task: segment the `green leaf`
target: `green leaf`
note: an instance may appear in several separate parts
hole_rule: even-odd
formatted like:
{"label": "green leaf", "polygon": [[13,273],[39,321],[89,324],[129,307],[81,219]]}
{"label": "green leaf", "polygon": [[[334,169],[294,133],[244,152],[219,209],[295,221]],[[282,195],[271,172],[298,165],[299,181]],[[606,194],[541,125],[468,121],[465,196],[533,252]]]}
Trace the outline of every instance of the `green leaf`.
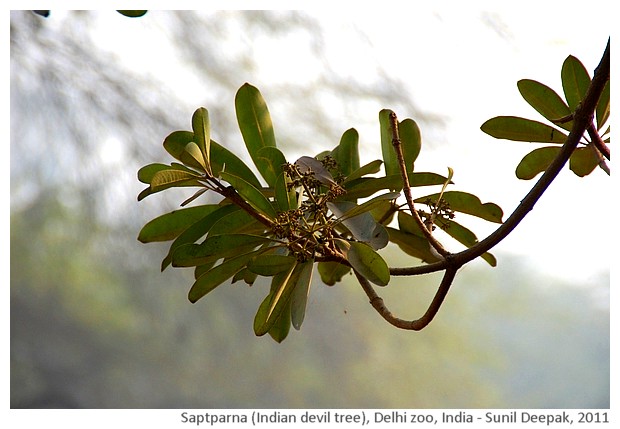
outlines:
{"label": "green leaf", "polygon": [[553,160],[561,150],[561,147],[554,146],[552,147],[548,146],[546,147],[538,148],[525,155],[516,168],[516,176],[520,179],[525,180],[529,180],[533,178],[538,174],[546,170]]}
{"label": "green leaf", "polygon": [[172,156],[183,163],[182,156],[188,143],[192,142],[194,139],[194,133],[189,131],[174,131],[165,138],[163,145],[165,150]]}
{"label": "green leaf", "polygon": [[143,183],[150,184],[155,174],[160,171],[172,169],[173,167],[169,165],[158,163],[153,163],[140,168],[137,174],[138,180]]}
{"label": "green leaf", "polygon": [[279,273],[289,270],[297,261],[295,257],[290,255],[270,254],[264,254],[256,257],[248,263],[248,270],[256,274],[263,276],[273,276]]}
{"label": "green leaf", "polygon": [[389,109],[384,109],[379,112],[380,132],[381,145],[385,171],[386,176],[401,174],[400,173],[397,156],[392,144],[392,139],[393,135],[391,127],[391,120],[390,118],[393,113],[393,111]]}
{"label": "green leaf", "polygon": [[271,327],[268,332],[271,338],[280,344],[287,336],[290,331],[291,321],[291,305],[290,301],[285,304],[280,314],[276,319]]}
{"label": "green leaf", "polygon": [[599,164],[599,159],[592,148],[588,146],[589,147],[581,147],[576,149],[571,155],[569,162],[570,170],[580,177],[584,177],[590,174]]}
{"label": "green leaf", "polygon": [[285,157],[281,151],[278,148],[270,146],[266,146],[258,150],[257,156],[257,160],[263,166],[261,172],[270,186],[274,187],[278,177],[283,171],[283,167],[287,162]]}
{"label": "green leaf", "polygon": [[576,110],[578,106],[585,97],[585,95],[590,85],[591,80],[587,70],[577,58],[571,55],[567,57],[563,64],[561,74],[564,93],[569,106],[572,111]]}
{"label": "green leaf", "polygon": [[220,173],[221,178],[235,188],[238,194],[242,197],[254,208],[266,216],[272,219],[276,218],[276,213],[271,203],[261,192],[261,191],[243,179],[228,172],[224,171]]}
{"label": "green leaf", "polygon": [[390,240],[398,246],[404,252],[411,256],[419,259],[426,263],[430,263],[439,261],[439,258],[430,251],[430,246],[427,240],[419,235],[403,231],[401,226],[401,230],[389,227],[386,227]]}
{"label": "green leaf", "polygon": [[[517,83],[519,91],[525,100],[536,110],[548,120],[553,121],[571,114],[571,110],[561,97],[552,89],[545,85],[534,80],[524,79]],[[572,121],[556,125],[569,131],[572,129]]]}
{"label": "green leaf", "polygon": [[291,182],[289,177],[285,173],[281,173],[278,177],[275,183],[275,187],[274,192],[277,205],[280,212],[282,212],[297,208],[297,198],[295,190],[291,188],[290,191],[287,185]]}
{"label": "green leaf", "polygon": [[215,235],[235,233],[252,233],[256,235],[261,235],[266,228],[252,216],[243,210],[239,210],[221,218],[213,225],[209,231],[209,235]]}
{"label": "green leaf", "polygon": [[[469,248],[478,243],[478,240],[476,236],[471,230],[452,220],[447,222],[439,217],[436,222],[446,233],[464,245]],[[486,252],[480,256],[493,267],[497,265],[496,259],[491,253]]]}
{"label": "green leaf", "polygon": [[333,286],[338,282],[342,280],[343,276],[349,273],[351,269],[351,267],[341,264],[337,262],[330,262],[320,262],[317,264],[319,273],[321,278],[322,282],[328,286]]}
{"label": "green leaf", "polygon": [[259,250],[240,255],[225,261],[206,272],[198,278],[190,289],[188,297],[190,302],[194,303],[221,284],[223,283],[247,265],[248,261],[262,250]]}
{"label": "green leaf", "polygon": [[610,113],[610,82],[608,81],[602,93],[596,108],[597,128],[600,131],[608,120]]}
{"label": "green leaf", "polygon": [[270,175],[268,167],[259,157],[259,150],[264,147],[270,146],[275,148],[276,144],[275,135],[270,115],[266,103],[258,89],[246,82],[238,91],[235,98],[236,115],[241,132],[248,151],[258,170],[267,182],[269,186],[274,187],[275,176]]}
{"label": "green leaf", "polygon": [[344,179],[343,184],[354,180],[369,174],[373,174],[379,172],[380,168],[384,161],[379,160],[375,160],[355,170]]}
{"label": "green leaf", "polygon": [[[402,188],[402,176],[400,174],[383,177],[375,178],[360,178],[344,184],[347,192],[339,199],[348,200],[367,197],[381,190],[394,189]],[[440,185],[444,184],[447,178],[441,175],[433,173],[413,173],[409,175],[410,183],[412,187],[436,185]]]}
{"label": "green leaf", "polygon": [[335,159],[339,167],[340,172],[345,176],[349,176],[354,171],[358,170],[360,167],[359,151],[358,147],[359,139],[359,133],[353,128],[346,130],[342,136],[339,145],[331,151],[330,155]]}
{"label": "green leaf", "polygon": [[200,183],[195,180],[201,177],[198,173],[191,173],[185,170],[171,169],[166,170],[162,170],[155,173],[151,181],[151,188],[153,192],[156,192],[171,187],[187,185],[194,186],[200,186]]}
{"label": "green leaf", "polygon": [[367,244],[360,242],[352,242],[338,239],[334,241],[345,255],[347,260],[356,271],[371,282],[379,286],[386,286],[389,282],[390,278],[389,267],[379,254]]}
{"label": "green leaf", "polygon": [[204,165],[206,171],[211,175],[210,158],[210,124],[209,115],[207,109],[202,106],[195,111],[192,117],[192,126],[194,134],[194,139],[202,155],[202,162]]}
{"label": "green leaf", "polygon": [[548,125],[535,121],[523,118],[511,116],[500,116],[487,120],[481,127],[482,131],[496,138],[516,141],[554,143],[563,144],[567,136],[560,131]]}
{"label": "green leaf", "polygon": [[290,304],[290,313],[292,325],[296,330],[300,329],[305,317],[305,314],[312,276],[314,261],[311,259],[300,264],[299,273],[297,280],[291,295]]}
{"label": "green leaf", "polygon": [[218,205],[204,205],[176,210],[158,217],[148,222],[141,230],[138,236],[138,240],[143,243],[165,241],[172,240],[178,236],[189,227],[217,209]]}
{"label": "green leaf", "polygon": [[355,217],[363,213],[368,212],[377,207],[383,204],[383,201],[390,200],[394,200],[400,196],[400,192],[390,192],[375,197],[359,205],[351,206],[347,204],[348,208],[343,212],[344,205],[328,202],[327,204],[330,209],[337,216],[339,220],[343,220]]}
{"label": "green leaf", "polygon": [[262,187],[260,182],[250,168],[239,158],[233,153],[213,140],[211,140],[211,162],[212,172],[215,177],[219,177],[220,172],[225,171],[243,179],[257,188]]}
{"label": "green leaf", "polygon": [[171,264],[174,252],[182,245],[195,242],[207,234],[214,225],[221,219],[230,217],[234,212],[245,214],[239,207],[232,205],[220,206],[215,206],[214,211],[208,214],[182,232],[171,245],[168,254],[161,263],[161,270],[164,271],[167,266]]}
{"label": "green leaf", "polygon": [[247,234],[225,234],[221,235],[210,235],[202,244],[186,244],[178,248],[174,253],[172,257],[172,265],[176,267],[187,267],[205,264],[224,258],[228,258],[243,253],[249,252],[262,245],[272,243],[272,240],[267,237]]}
{"label": "green leaf", "polygon": [[[457,191],[448,191],[443,194],[442,199],[448,203],[451,209],[459,212],[469,214],[493,222],[502,223],[503,211],[499,206],[493,203],[486,203],[482,204],[480,200],[477,196],[465,192]],[[429,198],[436,203],[439,194],[433,194],[413,200],[417,203],[423,203]]]}
{"label": "green leaf", "polygon": [[147,10],[117,10],[117,12],[127,17],[135,18],[144,16],[147,12]]}
{"label": "green leaf", "polygon": [[398,124],[404,160],[408,172],[414,171],[414,163],[420,153],[421,147],[421,135],[420,130],[417,124],[413,119],[407,118],[402,121]]}
{"label": "green leaf", "polygon": [[254,321],[254,331],[257,336],[262,336],[268,332],[276,321],[288,303],[292,292],[296,283],[299,272],[296,261],[289,269],[274,276],[272,280],[271,289],[270,293],[260,306]]}
{"label": "green leaf", "polygon": [[181,157],[183,163],[191,167],[195,168],[204,172],[210,171],[201,151],[197,144],[193,142],[189,142],[186,146],[184,151]]}

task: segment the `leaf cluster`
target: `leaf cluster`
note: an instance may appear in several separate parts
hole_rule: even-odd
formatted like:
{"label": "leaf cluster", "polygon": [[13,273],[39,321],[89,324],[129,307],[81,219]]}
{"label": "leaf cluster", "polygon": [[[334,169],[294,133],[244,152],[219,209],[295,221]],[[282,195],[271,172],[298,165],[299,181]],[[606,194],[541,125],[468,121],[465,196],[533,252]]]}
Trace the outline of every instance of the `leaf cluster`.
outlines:
{"label": "leaf cluster", "polygon": [[[421,149],[421,133],[415,121],[409,118],[396,123],[403,162],[394,147],[393,111],[386,109],[378,113],[382,159],[360,165],[358,131],[347,129],[334,149],[290,161],[277,146],[274,128],[265,99],[256,87],[245,83],[235,96],[235,112],[245,146],[260,177],[235,154],[211,138],[211,126],[207,109],[201,107],[193,113],[191,131],[174,131],[164,139],[163,146],[176,162],[150,164],[138,170],[138,179],[148,186],[139,194],[138,199],[175,187],[197,187],[197,191],[181,204],[182,208],[155,218],[143,227],[137,238],[142,242],[173,241],[160,267],[193,267],[195,280],[189,291],[189,301],[195,302],[228,280],[253,284],[259,276],[271,279],[271,285],[255,316],[254,329],[257,336],[268,334],[278,342],[287,337],[291,325],[299,330],[303,321],[315,263],[322,282],[331,287],[350,272],[377,286],[386,286],[390,280],[390,268],[379,252],[391,241],[408,254],[425,262],[434,262],[442,259],[427,241],[427,234],[438,226],[468,248],[479,242],[474,233],[454,220],[455,212],[476,216],[491,222],[502,223],[502,209],[492,203],[483,203],[475,195],[458,191],[445,191],[452,182],[452,169],[447,177],[436,173],[415,171],[414,166]],[[400,164],[406,165],[410,187],[442,186],[441,192],[418,197],[415,202],[426,206],[423,225],[417,223],[409,206],[399,201],[404,187]],[[221,196],[218,203],[184,207],[207,192]],[[482,256],[491,266],[497,263],[492,255],[486,253]]]}
{"label": "leaf cluster", "polygon": [[[516,176],[520,179],[529,180],[546,170],[551,163],[555,159],[573,126],[573,115],[584,99],[592,80],[585,66],[575,56],[568,56],[562,65],[561,76],[564,98],[546,85],[534,80],[526,79],[518,81],[517,86],[525,101],[547,120],[551,125],[529,119],[512,116],[499,116],[488,120],[481,127],[482,131],[496,138],[524,142],[549,143],[553,145],[536,148],[523,157],[516,169]],[[580,144],[571,155],[569,162],[570,170],[580,177],[587,176],[598,166],[609,174],[609,169],[604,158],[609,159],[609,149],[605,146],[610,143],[610,127],[607,123],[610,115],[610,85],[608,81],[597,104],[595,114],[595,122],[588,130],[589,139],[584,136]]]}

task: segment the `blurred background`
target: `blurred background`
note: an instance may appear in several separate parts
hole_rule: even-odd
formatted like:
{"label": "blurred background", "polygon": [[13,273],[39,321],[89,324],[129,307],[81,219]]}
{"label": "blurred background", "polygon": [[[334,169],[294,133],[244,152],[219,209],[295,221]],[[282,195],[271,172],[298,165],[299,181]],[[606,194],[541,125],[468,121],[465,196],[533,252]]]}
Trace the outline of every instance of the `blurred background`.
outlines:
{"label": "blurred background", "polygon": [[[561,92],[560,67],[567,55],[576,55],[593,74],[607,42],[609,27],[600,12],[540,9],[528,15],[499,5],[492,9],[421,6],[403,12],[370,10],[288,11],[151,11],[136,20],[111,11],[52,11],[48,19],[23,10],[10,14],[10,253],[10,407],[17,408],[608,408],[610,404],[609,239],[594,222],[610,210],[608,177],[599,170],[580,180],[566,169],[516,231],[492,251],[499,261],[496,269],[476,260],[461,271],[436,320],[420,333],[401,331],[387,324],[370,306],[362,289],[351,279],[327,288],[315,277],[304,324],[281,344],[253,334],[252,319],[266,291],[267,283],[223,285],[193,306],[187,299],[192,270],[158,270],[169,244],[139,244],[136,234],[148,220],[176,208],[192,191],[168,191],[136,202],[143,185],[136,180],[137,169],[150,162],[171,162],[161,142],[173,130],[190,129],[191,113],[201,105],[210,111],[213,138],[248,160],[234,115],[234,94],[245,81],[259,87],[269,106],[280,146],[289,160],[335,147],[344,131],[353,126],[360,132],[362,164],[380,158],[378,112],[384,107],[417,121],[422,131],[423,149],[415,168],[445,174],[448,166],[454,167],[456,187],[498,204],[508,216],[534,182],[518,181],[513,170],[532,145],[493,140],[478,129],[485,120],[502,114],[538,118],[517,93],[517,79],[536,79]],[[437,276],[397,278],[379,292],[396,315],[409,320],[422,315],[439,282]],[[392,267],[419,264],[390,246],[382,252]],[[481,239],[496,227],[462,219]]]}

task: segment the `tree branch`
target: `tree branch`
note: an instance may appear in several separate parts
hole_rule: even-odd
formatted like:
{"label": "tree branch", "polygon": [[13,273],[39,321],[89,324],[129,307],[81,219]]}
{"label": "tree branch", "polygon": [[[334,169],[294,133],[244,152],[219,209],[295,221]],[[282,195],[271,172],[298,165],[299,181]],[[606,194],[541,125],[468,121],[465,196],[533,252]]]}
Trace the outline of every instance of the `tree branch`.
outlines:
{"label": "tree branch", "polygon": [[420,319],[408,321],[396,317],[389,311],[382,298],[376,293],[369,281],[354,270],[356,277],[368,297],[373,308],[388,322],[398,328],[409,330],[421,330],[431,322],[441,306],[460,267],[491,249],[511,233],[532,209],[538,200],[555,179],[570,157],[586,131],[592,127],[595,110],[599,99],[610,76],[610,43],[609,40],[599,65],[595,70],[594,76],[584,99],[573,115],[573,127],[559,153],[536,183],[513,212],[500,227],[486,238],[470,248],[455,254],[447,253],[440,244],[436,247],[434,239],[422,222],[413,206],[406,169],[398,135],[397,121],[395,114],[391,115],[393,131],[393,142],[401,170],[406,199],[412,214],[421,225],[421,229],[433,247],[439,251],[443,249],[445,260],[423,266],[404,268],[390,268],[390,275],[415,275],[433,272],[445,269],[444,275],[436,293],[425,314]]}
{"label": "tree branch", "polygon": [[609,40],[606,49],[599,64],[595,70],[593,79],[584,99],[573,115],[573,127],[559,153],[543,174],[517,207],[501,226],[486,238],[475,245],[461,252],[451,255],[451,261],[441,261],[423,266],[402,268],[393,268],[389,270],[392,275],[416,275],[438,271],[446,268],[451,265],[461,266],[488,251],[508,236],[533,208],[538,200],[557,176],[570,157],[586,130],[592,123],[597,103],[610,76],[610,45]]}
{"label": "tree branch", "polygon": [[432,231],[425,225],[414,206],[411,191],[406,164],[404,158],[401,141],[399,135],[398,122],[395,112],[390,112],[390,122],[392,130],[392,144],[395,150],[403,183],[403,191],[410,211],[416,223],[431,246],[444,258],[449,254],[440,242],[432,235]]}

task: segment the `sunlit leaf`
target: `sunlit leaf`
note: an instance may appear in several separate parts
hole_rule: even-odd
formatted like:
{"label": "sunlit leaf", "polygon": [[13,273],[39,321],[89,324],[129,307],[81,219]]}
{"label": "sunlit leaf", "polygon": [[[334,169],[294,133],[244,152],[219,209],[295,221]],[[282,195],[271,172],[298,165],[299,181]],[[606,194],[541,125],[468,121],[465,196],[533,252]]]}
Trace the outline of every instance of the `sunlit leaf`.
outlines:
{"label": "sunlit leaf", "polygon": [[[199,107],[194,113],[192,117],[192,126],[194,134],[194,140],[202,155],[201,159],[205,169],[209,174],[211,173],[210,158],[210,124],[209,115],[207,109],[203,107]],[[199,154],[194,154],[191,156],[195,157]]]}
{"label": "sunlit leaf", "polygon": [[563,144],[567,136],[562,132],[548,125],[535,121],[523,118],[511,116],[500,116],[487,120],[481,127],[482,131],[496,138],[516,141],[554,143]]}
{"label": "sunlit leaf", "polygon": [[[343,184],[347,192],[341,199],[349,200],[357,198],[365,198],[379,191],[402,188],[402,176],[400,174],[383,177],[373,178],[359,178]],[[433,173],[413,173],[409,175],[411,187],[437,185],[441,185],[446,182],[446,177]]]}
{"label": "sunlit leaf", "polygon": [[292,325],[296,330],[300,329],[304,319],[311,282],[314,262],[314,260],[309,260],[300,264],[299,269],[299,274],[297,277],[296,283],[292,292],[290,300],[290,313]]}
{"label": "sunlit leaf", "polygon": [[276,176],[271,175],[267,166],[259,159],[259,149],[269,146],[276,147],[275,135],[270,115],[266,103],[259,90],[246,82],[238,91],[235,98],[235,104],[237,120],[247,149],[258,170],[267,182],[269,186],[273,187]]}
{"label": "sunlit leaf", "polygon": [[353,128],[346,130],[341,139],[339,145],[331,151],[331,155],[336,161],[339,167],[341,173],[345,176],[349,175],[360,168],[360,162],[358,145],[359,141],[359,133]]}
{"label": "sunlit leaf", "polygon": [[282,212],[297,208],[298,205],[296,192],[294,188],[289,188],[288,186],[291,181],[289,177],[285,173],[281,173],[278,177],[275,183],[275,187],[274,192],[277,205],[280,212]]}
{"label": "sunlit leaf", "polygon": [[571,155],[569,162],[570,170],[580,177],[584,177],[590,174],[599,164],[599,158],[591,147],[579,147]]}
{"label": "sunlit leaf", "polygon": [[158,163],[153,163],[140,168],[137,174],[138,180],[143,183],[150,184],[155,174],[160,171],[174,169],[169,165]]}
{"label": "sunlit leaf", "polygon": [[205,295],[230,278],[244,267],[248,264],[247,263],[256,253],[262,250],[257,250],[246,254],[242,254],[233,258],[227,260],[211,269],[198,278],[190,289],[188,296],[190,302],[194,303]]}
{"label": "sunlit leaf", "polygon": [[398,124],[401,143],[403,151],[403,155],[407,171],[410,172],[414,170],[414,163],[420,153],[421,147],[421,135],[420,130],[417,124],[413,119],[407,118],[402,121]]}
{"label": "sunlit leaf", "polygon": [[185,244],[191,243],[195,242],[207,234],[210,230],[220,219],[225,218],[236,212],[243,213],[239,207],[232,205],[228,205],[224,206],[216,206],[215,210],[193,224],[183,231],[175,240],[171,245],[168,253],[162,262],[161,267],[162,272],[172,261],[172,256],[176,249]]}
{"label": "sunlit leaf", "polygon": [[290,269],[297,261],[295,257],[290,255],[270,254],[262,254],[251,260],[248,264],[248,270],[256,274],[263,276],[273,276],[277,274]]}
{"label": "sunlit leaf", "polygon": [[220,172],[224,170],[241,178],[257,188],[261,187],[260,182],[250,168],[239,158],[233,153],[213,140],[211,140],[211,162],[212,172],[214,176],[218,177]]}
{"label": "sunlit leaf", "polygon": [[260,162],[262,166],[260,170],[263,176],[267,175],[266,180],[272,187],[274,186],[278,176],[283,172],[283,167],[287,162],[285,157],[281,151],[278,148],[270,146],[266,146],[258,150],[256,162]]}
{"label": "sunlit leaf", "polygon": [[174,131],[165,138],[163,145],[165,150],[172,156],[176,159],[182,162],[182,156],[185,151],[186,145],[194,140],[194,133],[189,131]]}
{"label": "sunlit leaf", "polygon": [[379,286],[385,286],[389,283],[390,277],[389,268],[387,264],[379,254],[367,244],[360,242],[351,242],[343,240],[335,240],[337,245],[345,255],[347,260],[356,271],[371,282]]}
{"label": "sunlit leaf", "polygon": [[[443,194],[442,199],[448,203],[451,209],[459,212],[469,214],[493,222],[500,223],[502,222],[503,212],[499,206],[493,203],[485,203],[483,204],[477,196],[465,192],[457,191],[448,191]],[[440,194],[433,194],[413,200],[417,203],[423,203],[429,198],[435,203]]]}
{"label": "sunlit leaf", "polygon": [[556,156],[560,152],[561,148],[556,146],[551,147],[547,146],[547,147],[538,148],[525,155],[516,168],[516,175],[519,179],[526,180],[530,180],[540,173],[546,170]]}
{"label": "sunlit leaf", "polygon": [[[379,114],[381,144],[386,176],[395,175],[400,175],[400,169],[396,152],[393,145],[393,134],[390,117],[394,111],[387,109],[382,109]],[[413,164],[420,151],[421,143],[420,131],[416,123],[411,119],[406,119],[398,124],[401,147],[406,168],[408,172],[413,171]],[[392,189],[397,190],[402,189],[402,182],[399,186]]]}
{"label": "sunlit leaf", "polygon": [[[524,79],[517,83],[519,91],[526,101],[536,110],[548,120],[553,121],[571,114],[571,111],[565,101],[552,89],[545,85],[534,80]],[[570,131],[572,128],[572,121],[566,123],[556,124],[560,127]]]}
{"label": "sunlit leaf", "polygon": [[333,286],[343,278],[343,276],[349,273],[351,269],[351,267],[335,262],[319,262],[317,266],[321,279],[323,283],[329,286]]}
{"label": "sunlit leaf", "polygon": [[380,168],[384,161],[379,160],[375,160],[355,170],[347,176],[343,182],[343,184],[354,180],[369,174],[373,174],[379,172]]}
{"label": "sunlit leaf", "polygon": [[[394,200],[400,196],[400,192],[390,192],[375,197],[361,204],[351,206],[348,202],[347,204],[333,203],[327,203],[328,207],[338,218],[340,220],[348,219],[370,211],[375,208],[383,204],[383,201],[389,201]],[[343,213],[342,209],[345,207],[349,207]]]}
{"label": "sunlit leaf", "polygon": [[242,197],[254,208],[263,214],[273,219],[276,217],[276,213],[270,201],[255,187],[243,179],[228,172],[224,171],[220,173],[222,179],[232,185],[239,194]]}
{"label": "sunlit leaf", "polygon": [[258,246],[268,244],[272,242],[268,237],[246,234],[226,234],[222,235],[210,235],[203,243],[197,244],[186,244],[178,248],[172,255],[172,265],[176,267],[187,267],[199,265],[215,261],[219,259],[232,257],[241,253],[246,253],[254,249]]}
{"label": "sunlit leaf", "polygon": [[211,171],[207,169],[207,164],[200,149],[197,144],[193,142],[189,142],[186,146],[184,151],[181,157],[183,163],[191,167],[195,168],[204,172]]}
{"label": "sunlit leaf", "polygon": [[176,210],[153,219],[144,226],[139,233],[138,240],[143,243],[172,240],[178,236],[189,227],[217,209],[218,205],[204,205]]}
{"label": "sunlit leaf", "polygon": [[576,110],[578,106],[585,97],[585,95],[590,85],[591,80],[588,71],[578,59],[572,55],[567,57],[563,64],[561,74],[564,93],[569,106],[572,111]]}
{"label": "sunlit leaf", "polygon": [[155,173],[151,181],[151,189],[155,192],[165,189],[169,187],[178,186],[183,184],[188,185],[199,186],[199,183],[195,180],[201,177],[198,173],[191,173],[187,171],[174,169],[170,169],[168,170],[162,170]]}
{"label": "sunlit leaf", "polygon": [[254,331],[257,336],[261,336],[267,333],[271,328],[284,309],[288,304],[295,285],[300,272],[296,262],[289,269],[274,276],[272,280],[271,289],[270,293],[260,306],[254,321]]}

